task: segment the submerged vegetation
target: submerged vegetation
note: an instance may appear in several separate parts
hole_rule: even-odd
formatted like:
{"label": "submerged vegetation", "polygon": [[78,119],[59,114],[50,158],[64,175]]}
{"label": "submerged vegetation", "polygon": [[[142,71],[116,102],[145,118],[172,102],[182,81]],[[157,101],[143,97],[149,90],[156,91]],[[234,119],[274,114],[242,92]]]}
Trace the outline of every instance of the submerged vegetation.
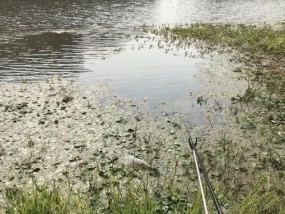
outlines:
{"label": "submerged vegetation", "polygon": [[[117,100],[108,108],[103,104],[85,96],[78,98],[72,87],[71,94],[68,87],[51,84],[41,88],[48,88],[54,100],[43,100],[43,105],[46,112],[44,123],[39,121],[39,126],[46,124],[56,128],[61,124],[74,128],[70,118],[76,116],[76,127],[83,126],[84,130],[76,130],[77,135],[94,135],[94,130],[88,127],[96,120],[97,131],[102,129],[103,134],[96,138],[96,142],[86,137],[87,145],[77,142],[73,145],[77,153],[69,161],[71,165],[79,161],[75,172],[63,171],[58,184],[39,184],[31,174],[32,183],[17,187],[8,188],[2,191],[3,201],[0,205],[5,212],[10,214],[43,213],[122,213],[127,214],[168,213],[197,214],[203,212],[201,197],[197,184],[197,179],[191,154],[181,142],[181,135],[186,136],[186,131],[178,121],[167,117],[158,122],[153,118],[146,118],[135,112],[129,113],[122,101]],[[232,97],[231,112],[237,124],[247,141],[242,141],[238,138],[221,137],[210,145],[202,143],[200,149],[214,187],[225,213],[285,213],[285,165],[284,161],[285,133],[285,63],[285,26],[282,25],[275,29],[267,26],[261,27],[242,25],[194,24],[187,26],[167,27],[155,31],[171,41],[183,44],[191,43],[210,50],[227,50],[231,48],[239,53],[235,59],[245,64],[236,71],[248,74],[249,84],[245,94]],[[158,171],[142,171],[121,167],[120,160],[120,147],[144,158]],[[6,106],[2,103],[3,113],[26,111],[25,116],[17,119],[21,121],[33,110],[28,102],[23,106],[18,103],[15,108],[11,103]],[[39,168],[33,168],[33,164],[39,164],[40,160],[31,153],[31,157],[23,164],[17,163],[22,172],[38,172]],[[90,158],[81,162],[81,153],[98,143],[102,136],[104,146],[93,152]],[[57,114],[57,111],[66,113],[66,118],[50,119],[52,114]],[[83,184],[80,189],[73,186],[73,175]],[[67,150],[73,139],[66,139],[66,145],[60,149]],[[115,109],[121,111],[119,115],[110,114]],[[27,144],[32,148],[36,143],[31,140]],[[78,123],[83,116],[87,120],[82,124]],[[116,153],[109,151],[114,143]],[[198,102],[203,106],[203,100],[200,96]],[[211,213],[214,213],[214,207],[209,205]],[[264,137],[256,139],[256,134]],[[209,192],[206,196],[210,202]],[[84,133],[87,129],[91,133]],[[59,161],[54,165],[61,165]],[[74,104],[78,105],[74,110]]]}

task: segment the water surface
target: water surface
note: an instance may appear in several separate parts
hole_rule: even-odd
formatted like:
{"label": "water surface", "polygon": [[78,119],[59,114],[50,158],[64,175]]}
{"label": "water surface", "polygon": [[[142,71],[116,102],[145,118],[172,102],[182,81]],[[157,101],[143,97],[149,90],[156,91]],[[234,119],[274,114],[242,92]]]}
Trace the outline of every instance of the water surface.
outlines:
{"label": "water surface", "polygon": [[[162,24],[172,24],[202,22],[241,22],[246,23],[284,20],[285,14],[285,0],[279,0],[198,0],[142,0],[138,1],[130,0],[62,0],[58,1],[34,0],[1,0],[0,11],[0,80],[9,81],[20,81],[23,77],[33,81],[44,79],[61,72],[64,78],[71,79],[86,84],[108,81],[121,94],[125,96],[136,97],[146,96],[156,98],[163,98],[171,100],[185,95],[190,90],[198,86],[199,82],[193,78],[198,71],[208,63],[207,60],[185,58],[183,53],[177,55],[165,54],[165,50],[152,48],[136,51],[140,44],[134,45],[135,37],[145,35],[143,29],[147,26],[158,26]],[[124,48],[124,51],[118,53],[114,50]]]}

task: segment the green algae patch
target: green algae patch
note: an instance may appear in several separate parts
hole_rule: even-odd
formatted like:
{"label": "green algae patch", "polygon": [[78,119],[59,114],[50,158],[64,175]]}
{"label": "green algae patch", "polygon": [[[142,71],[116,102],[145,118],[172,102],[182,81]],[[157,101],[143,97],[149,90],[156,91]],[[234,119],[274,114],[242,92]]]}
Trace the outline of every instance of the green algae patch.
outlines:
{"label": "green algae patch", "polygon": [[172,28],[168,27],[162,28],[159,32],[165,35],[168,34],[173,38],[184,39],[193,39],[202,40],[207,42],[211,44],[218,44],[230,46],[249,53],[260,53],[274,55],[282,58],[285,54],[285,25],[283,24],[276,29],[271,26],[252,26],[241,24],[237,25],[223,24],[196,23],[196,24],[181,26],[176,26]]}

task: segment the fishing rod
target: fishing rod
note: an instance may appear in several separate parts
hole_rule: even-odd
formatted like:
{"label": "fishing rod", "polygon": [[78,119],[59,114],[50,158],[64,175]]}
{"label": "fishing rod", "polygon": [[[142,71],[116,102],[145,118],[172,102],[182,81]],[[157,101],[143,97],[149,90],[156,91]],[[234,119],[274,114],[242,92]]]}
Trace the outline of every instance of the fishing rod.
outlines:
{"label": "fishing rod", "polygon": [[206,214],[208,214],[208,212],[206,200],[202,183],[201,178],[200,172],[204,175],[206,182],[208,188],[209,188],[211,196],[218,214],[223,214],[222,210],[216,195],[214,191],[208,176],[207,174],[200,155],[197,150],[197,138],[196,138],[195,142],[194,142],[188,129],[188,136],[189,134],[188,141],[189,145],[193,153],[196,169],[198,176],[199,184],[202,196],[205,213]]}

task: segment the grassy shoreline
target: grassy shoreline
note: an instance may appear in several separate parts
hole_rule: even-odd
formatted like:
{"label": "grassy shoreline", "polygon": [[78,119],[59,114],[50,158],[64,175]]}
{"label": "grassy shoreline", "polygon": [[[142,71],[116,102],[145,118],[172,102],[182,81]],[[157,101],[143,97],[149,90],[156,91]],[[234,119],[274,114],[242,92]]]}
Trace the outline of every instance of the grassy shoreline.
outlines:
{"label": "grassy shoreline", "polygon": [[[278,28],[267,26],[231,25],[215,24],[195,24],[187,26],[178,26],[171,28],[166,27],[155,32],[173,41],[177,41],[182,44],[193,43],[202,44],[202,49],[207,52],[218,50],[229,53],[231,49],[238,53],[235,60],[242,62],[244,66],[235,72],[247,73],[249,80],[248,88],[243,96],[232,97],[233,104],[231,105],[233,116],[240,128],[247,132],[254,132],[260,133],[264,142],[256,142],[250,145],[251,149],[259,150],[266,156],[264,157],[252,153],[257,163],[261,161],[262,165],[259,170],[248,170],[248,184],[255,181],[256,177],[267,176],[267,181],[261,182],[260,187],[264,192],[264,197],[268,191],[278,197],[279,205],[267,213],[284,213],[284,199],[285,193],[283,188],[284,184],[283,178],[285,174],[284,152],[285,140],[285,53],[285,26],[282,22]],[[243,204],[239,213],[246,213],[246,210],[242,211],[245,207],[249,208],[255,204]],[[248,212],[249,213],[261,213],[257,210]],[[277,179],[268,187],[268,183],[272,182],[276,177]],[[228,148],[233,149],[234,145],[232,143]],[[250,153],[243,161],[250,157]],[[240,179],[244,178],[240,174]]]}
{"label": "grassy shoreline", "polygon": [[[223,50],[224,47],[230,48],[238,52],[238,57],[236,60],[241,61],[245,67],[234,72],[244,72],[248,74],[250,83],[246,92],[243,97],[233,97],[233,101],[240,101],[252,106],[251,110],[256,112],[249,115],[261,123],[267,123],[267,127],[272,122],[272,130],[274,134],[284,138],[284,128],[285,89],[285,24],[281,23],[277,29],[270,26],[250,26],[242,24],[238,25],[206,24],[195,24],[188,26],[177,27],[160,29],[157,33],[161,34],[172,39],[182,42],[187,41],[193,42],[195,40],[206,42],[206,47],[211,51],[214,49]],[[285,138],[279,139],[280,143],[285,142]],[[264,115],[255,115],[261,112]]]}
{"label": "grassy shoreline", "polygon": [[[71,146],[66,152],[75,151],[74,156],[69,160],[72,171],[65,170],[54,184],[51,179],[47,184],[38,181],[38,164],[42,162],[32,156],[29,163],[18,164],[15,169],[24,173],[26,179],[32,181],[19,187],[3,188],[4,201],[2,208],[8,213],[186,213],[203,213],[202,203],[197,184],[197,178],[189,148],[181,144],[187,132],[182,123],[176,117],[153,118],[138,114],[138,108],[131,103],[126,106],[123,100],[113,99],[110,104],[102,104],[102,96],[94,101],[93,95],[81,95],[73,87],[64,83],[50,82],[38,87],[35,83],[34,88],[40,88],[39,93],[47,94],[38,107],[32,103],[21,102],[29,94],[24,90],[29,88],[29,84],[17,85],[9,91],[17,89],[19,94],[15,94],[15,100],[6,95],[9,104],[0,103],[1,111],[7,120],[13,115],[16,122],[11,123],[11,127],[18,123],[20,128],[25,121],[40,115],[37,126],[45,127],[52,126],[54,135],[61,137],[59,127],[67,133],[70,129],[84,138],[84,144],[74,141],[73,136],[67,139],[63,147],[56,147],[57,140],[50,142],[58,150]],[[200,144],[200,149],[214,187],[225,213],[285,213],[285,168],[283,147],[285,143],[284,118],[285,101],[284,48],[285,40],[284,36],[285,28],[283,24],[279,29],[241,25],[194,24],[194,25],[160,29],[155,32],[174,42],[196,44],[207,52],[214,50],[227,51],[232,48],[239,53],[236,59],[245,65],[238,71],[249,74],[250,84],[244,95],[232,98],[231,113],[232,120],[237,122],[233,125],[240,137],[219,137],[209,146],[210,137],[204,139],[205,143]],[[126,150],[150,162],[161,171],[162,175],[156,175],[152,172],[135,170],[123,167],[119,161],[121,156],[120,149]],[[29,151],[43,143],[46,139],[26,139],[22,142],[27,143]],[[99,136],[97,140],[104,142],[98,150],[94,149],[94,142],[88,138],[90,132]],[[73,182],[76,175],[82,185],[75,187]],[[61,163],[50,162],[52,166],[62,166],[66,164],[63,159]],[[114,142],[116,152],[107,151]],[[96,128],[89,129],[90,122],[96,124]],[[85,119],[84,123],[79,122],[83,115]],[[85,127],[77,131],[76,127]],[[16,98],[21,93],[22,99]],[[4,153],[0,156],[10,157]],[[65,117],[57,117],[64,113]],[[89,154],[87,150],[95,150]],[[209,206],[212,213],[214,208]]]}

